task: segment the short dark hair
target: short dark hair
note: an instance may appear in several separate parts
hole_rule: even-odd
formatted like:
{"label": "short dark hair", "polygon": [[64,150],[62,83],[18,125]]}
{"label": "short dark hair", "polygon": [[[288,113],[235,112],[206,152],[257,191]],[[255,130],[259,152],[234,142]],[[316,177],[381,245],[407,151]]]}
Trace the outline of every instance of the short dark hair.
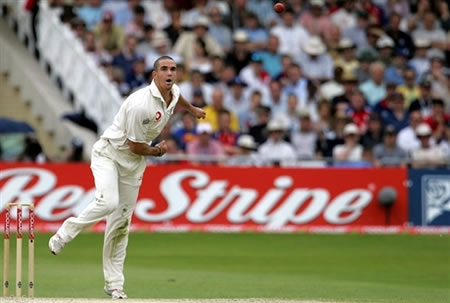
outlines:
{"label": "short dark hair", "polygon": [[164,55],[166,56],[162,56],[157,59],[154,63],[153,68],[154,71],[157,71],[159,67],[159,62],[163,60],[167,59],[171,60],[175,62],[175,61],[172,57],[168,56]]}

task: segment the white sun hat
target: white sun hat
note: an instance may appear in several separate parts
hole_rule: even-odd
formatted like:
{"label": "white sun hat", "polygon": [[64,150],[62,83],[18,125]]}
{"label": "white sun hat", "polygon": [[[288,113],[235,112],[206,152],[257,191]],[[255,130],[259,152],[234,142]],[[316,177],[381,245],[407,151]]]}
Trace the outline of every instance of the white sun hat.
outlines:
{"label": "white sun hat", "polygon": [[322,54],[325,53],[326,49],[326,46],[325,46],[320,38],[316,36],[313,36],[308,40],[304,46],[304,51],[308,54],[313,56],[317,56]]}

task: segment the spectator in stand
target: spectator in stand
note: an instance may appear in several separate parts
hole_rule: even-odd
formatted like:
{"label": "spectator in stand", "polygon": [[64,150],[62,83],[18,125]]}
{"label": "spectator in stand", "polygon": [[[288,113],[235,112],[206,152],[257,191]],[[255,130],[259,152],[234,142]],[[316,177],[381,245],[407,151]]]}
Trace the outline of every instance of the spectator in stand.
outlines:
{"label": "spectator in stand", "polygon": [[335,66],[334,71],[334,77],[330,79],[330,80],[323,83],[319,86],[319,91],[318,93],[320,97],[326,100],[330,101],[335,97],[342,95],[344,93],[343,78],[343,71],[342,67],[338,66]]}
{"label": "spectator in stand", "polygon": [[413,168],[430,168],[443,167],[447,160],[443,150],[439,146],[431,144],[432,131],[429,125],[425,123],[421,123],[416,129],[416,134],[420,142],[420,147],[411,150],[411,159]]}
{"label": "spectator in stand", "polygon": [[136,6],[140,5],[141,0],[127,0],[126,2],[118,1],[104,1],[103,8],[106,10],[111,10],[115,14],[114,22],[121,27],[125,27],[133,18],[134,14],[134,10]]}
{"label": "spectator in stand", "polygon": [[209,33],[216,39],[218,43],[226,54],[232,49],[232,44],[233,42],[232,37],[232,33],[229,27],[223,23],[223,17],[221,12],[218,6],[214,6],[209,10],[209,15],[211,22],[209,26]]}
{"label": "spectator in stand", "polygon": [[252,56],[248,48],[248,36],[246,32],[241,30],[236,30],[233,35],[233,40],[234,44],[232,49],[228,52],[226,56],[225,61],[228,65],[234,66],[237,74],[239,74],[241,70],[249,64]]}
{"label": "spectator in stand", "polygon": [[279,80],[282,85],[282,87],[284,87],[289,84],[289,79],[288,74],[289,76],[289,70],[292,64],[294,64],[294,62],[292,58],[288,55],[282,55],[281,58],[281,65],[282,69],[281,73],[274,79]]}
{"label": "spectator in stand", "polygon": [[359,66],[354,72],[357,82],[362,83],[370,79],[370,66],[376,59],[371,52],[367,51],[368,52],[363,52],[358,56]]}
{"label": "spectator in stand", "polygon": [[344,138],[344,144],[336,145],[333,149],[333,159],[337,162],[358,162],[362,160],[363,152],[363,146],[358,143],[359,139],[359,130],[357,126],[352,123],[348,123],[350,124],[345,125],[343,132]]}
{"label": "spectator in stand", "polygon": [[341,8],[331,15],[331,20],[334,24],[340,28],[341,32],[345,31],[347,29],[355,26],[357,18],[355,5],[356,1],[354,0],[344,0]]}
{"label": "spectator in stand", "polygon": [[99,65],[103,62],[111,62],[112,60],[111,56],[104,50],[101,48],[96,39],[94,34],[91,32],[86,32],[84,36],[84,46],[86,51],[90,57],[94,60],[97,65]]}
{"label": "spectator in stand", "polygon": [[209,123],[205,122],[202,122],[197,125],[197,132],[198,136],[196,140],[188,143],[186,149],[188,155],[199,156],[215,156],[217,157],[224,156],[224,152],[222,147],[220,143],[212,138],[213,129]]}
{"label": "spectator in stand", "polygon": [[97,24],[99,24],[102,19],[103,14],[104,14],[102,6],[102,1],[100,0],[87,0],[87,1],[81,8],[77,9],[76,13],[86,24],[88,30],[92,30]]}
{"label": "spectator in stand", "polygon": [[446,34],[442,29],[439,23],[437,22],[435,13],[432,11],[426,11],[423,16],[423,24],[413,31],[412,34],[414,39],[425,39],[431,42],[432,47],[440,50],[445,51],[447,47],[446,44],[447,39]]}
{"label": "spectator in stand", "polygon": [[409,113],[405,106],[404,98],[402,94],[397,92],[393,92],[387,99],[387,105],[388,109],[382,112],[381,115],[382,121],[384,126],[388,125],[392,125],[396,128],[397,132],[409,125]]}
{"label": "spectator in stand", "polygon": [[233,155],[237,153],[236,146],[237,141],[239,136],[239,134],[231,129],[231,113],[227,110],[219,110],[218,117],[218,122],[219,126],[218,131],[214,133],[213,138],[217,140],[222,146],[225,154],[229,155]]}
{"label": "spectator in stand", "polygon": [[192,104],[198,107],[200,107],[202,108],[206,106],[206,102],[205,102],[203,94],[201,90],[197,89],[195,89],[193,93],[192,102]]}
{"label": "spectator in stand", "polygon": [[282,23],[273,27],[271,30],[271,34],[276,35],[279,39],[280,43],[280,47],[279,49],[280,53],[287,54],[293,57],[297,57],[302,51],[302,46],[308,41],[309,37],[308,33],[300,24],[296,23],[294,12],[292,9],[288,8],[281,15],[282,19]]}
{"label": "spectator in stand", "polygon": [[212,64],[210,60],[210,57],[207,51],[205,43],[200,39],[198,39],[195,43],[194,48],[194,52],[193,57],[188,61],[190,62],[186,62],[187,68],[189,70],[198,70],[203,74],[207,74],[211,72],[212,68]]}
{"label": "spectator in stand", "polygon": [[362,92],[358,90],[354,90],[350,96],[350,106],[347,111],[346,115],[351,118],[354,124],[357,125],[361,134],[365,133],[367,129],[370,115],[371,111],[370,107],[367,106],[366,101]]}
{"label": "spectator in stand", "polygon": [[304,107],[308,100],[308,80],[303,76],[301,66],[294,63],[289,66],[287,78],[288,78],[288,83],[283,89],[283,94],[287,95],[292,94],[296,95],[299,101],[301,107]]}
{"label": "spectator in stand", "polygon": [[146,23],[145,20],[146,12],[143,6],[139,5],[138,5],[134,8],[133,15],[133,19],[128,22],[125,28],[125,34],[128,35],[133,35],[139,40],[140,40],[144,39],[145,35],[145,27]]}
{"label": "spectator in stand", "polygon": [[81,18],[77,17],[76,17],[71,20],[71,28],[75,33],[76,37],[82,41],[84,40],[84,37],[87,32],[86,24]]}
{"label": "spectator in stand", "polygon": [[362,136],[360,142],[364,147],[371,148],[380,143],[382,143],[383,139],[383,128],[381,118],[379,114],[374,112],[370,114],[367,130]]}
{"label": "spectator in stand", "polygon": [[450,120],[450,113],[445,113],[445,107],[444,103],[442,99],[433,99],[432,102],[431,114],[424,118],[424,122],[428,124],[431,128],[433,132],[433,138],[441,138],[444,134],[445,130],[445,126]]}
{"label": "spectator in stand", "polygon": [[386,67],[385,76],[385,81],[394,83],[397,85],[401,85],[405,83],[405,80],[403,76],[404,72],[408,67],[407,62],[408,64],[408,60],[405,53],[401,53],[401,51],[397,51],[399,52],[394,53],[394,55],[390,65]]}
{"label": "spectator in stand", "polygon": [[306,107],[299,107],[298,97],[294,94],[289,94],[287,97],[287,109],[286,113],[272,114],[272,117],[279,121],[283,123],[285,129],[290,132],[298,131],[299,127],[298,112],[299,110],[308,111],[310,114],[310,109]]}
{"label": "spectator in stand", "polygon": [[181,22],[181,14],[180,10],[176,9],[170,12],[170,14],[171,24],[164,28],[164,30],[167,34],[170,40],[173,46],[184,31],[185,30],[183,25]]}
{"label": "spectator in stand", "polygon": [[360,0],[360,6],[363,10],[368,12],[369,14],[369,19],[370,23],[380,25],[384,24],[386,22],[384,12],[376,5],[375,5],[373,0]]}
{"label": "spectator in stand", "polygon": [[367,34],[367,30],[369,23],[368,13],[360,9],[357,13],[357,18],[356,25],[349,27],[342,32],[342,37],[345,39],[350,39],[357,48],[357,51],[360,52],[365,49],[367,49],[369,45],[368,40]]}
{"label": "spectator in stand", "polygon": [[221,75],[224,73],[225,69],[225,64],[224,59],[218,56],[212,56],[211,59],[211,71],[205,75],[205,81],[214,85],[220,85],[223,76]]}
{"label": "spectator in stand", "polygon": [[391,61],[394,54],[394,47],[395,45],[393,40],[388,36],[384,35],[377,40],[376,45],[378,53],[378,60],[382,62],[385,66],[387,66],[391,65]]}
{"label": "spectator in stand", "polygon": [[310,37],[306,43],[303,47],[303,52],[298,57],[298,61],[303,71],[304,75],[316,85],[320,85],[321,82],[324,82],[332,78],[334,71],[334,66],[332,58],[326,53],[326,47],[320,38],[315,36]]}
{"label": "spectator in stand", "polygon": [[330,131],[331,125],[331,103],[326,100],[322,100],[318,103],[317,107],[318,115],[318,119],[319,120],[314,123],[314,127],[315,131],[319,133],[322,132],[326,132]]}
{"label": "spectator in stand", "polygon": [[441,149],[444,153],[445,158],[447,162],[446,162],[448,167],[450,164],[450,121],[447,121],[444,132],[442,136],[437,138],[436,142],[437,144]]}
{"label": "spectator in stand", "polygon": [[184,26],[191,28],[195,26],[198,19],[204,17],[206,14],[208,10],[207,9],[208,0],[192,0],[194,1],[190,1],[193,7],[188,10],[183,12],[181,17],[181,21]]}
{"label": "spectator in stand", "polygon": [[282,86],[280,82],[276,80],[272,79],[269,84],[269,95],[267,101],[265,102],[264,103],[271,107],[271,111],[274,115],[283,114],[287,112],[287,96],[285,96],[282,92]]}
{"label": "spectator in stand", "polygon": [[403,77],[405,81],[406,82],[402,85],[397,86],[397,91],[401,93],[404,96],[405,100],[405,104],[408,109],[410,105],[410,104],[421,96],[421,91],[419,85],[416,84],[416,74],[414,70],[415,69],[408,67],[410,68],[406,68],[403,72]]}
{"label": "spectator in stand", "polygon": [[256,14],[252,12],[247,11],[244,18],[244,27],[240,28],[247,33],[249,41],[248,46],[249,50],[253,52],[260,50],[264,48],[267,42],[268,34],[265,28],[263,28]]}
{"label": "spectator in stand", "polygon": [[206,50],[208,54],[213,55],[223,56],[224,54],[223,50],[216,40],[208,33],[209,19],[204,16],[200,16],[197,20],[192,31],[187,32],[183,32],[177,40],[174,46],[173,51],[179,55],[182,56],[185,62],[189,62],[195,55],[195,48],[196,44],[200,39],[204,44]]}
{"label": "spectator in stand", "polygon": [[257,108],[261,105],[263,104],[262,99],[262,95],[260,91],[256,90],[252,91],[249,91],[250,96],[249,97],[249,106],[247,111],[241,112],[240,116],[238,116],[241,130],[243,133],[247,132],[250,127],[256,124],[257,124]]}
{"label": "spectator in stand", "polygon": [[386,89],[384,77],[385,73],[385,68],[383,64],[379,62],[373,62],[370,67],[370,74],[371,78],[365,82],[360,85],[359,88],[363,93],[370,106],[374,106],[381,100],[386,96]]}
{"label": "spectator in stand", "polygon": [[383,142],[378,144],[374,147],[375,165],[376,167],[385,166],[396,166],[405,167],[408,159],[408,155],[405,151],[398,147],[396,142],[397,136],[397,131],[393,125],[387,125],[384,131],[383,138]]}
{"label": "spectator in stand", "polygon": [[197,134],[196,130],[196,126],[194,117],[188,112],[183,112],[181,120],[182,124],[182,126],[176,129],[172,134],[172,135],[176,140],[181,150],[186,150],[186,145],[191,142],[195,139]]}
{"label": "spectator in stand", "polygon": [[149,19],[145,21],[151,23],[154,28],[158,30],[163,30],[170,25],[171,21],[171,17],[170,13],[177,9],[182,9],[181,5],[178,5],[177,1],[171,0],[164,0],[166,1],[158,0],[154,0],[150,1],[143,1],[141,2],[145,9],[147,13],[147,19]]}
{"label": "spectator in stand", "polygon": [[[183,60],[181,57],[171,51],[170,50],[170,41],[168,38],[166,33],[162,31],[157,30],[152,33],[151,44],[152,50],[146,53],[146,61],[147,69],[151,70],[155,61],[162,56],[169,56],[174,59],[175,62],[179,63]],[[179,72],[177,68],[177,74]]]}
{"label": "spectator in stand", "polygon": [[414,40],[415,50],[414,57],[409,61],[409,65],[417,72],[417,79],[422,79],[424,74],[430,70],[430,61],[428,57],[427,58],[427,54],[431,47],[431,44],[429,40],[421,39],[416,39]]}
{"label": "spectator in stand", "polygon": [[236,115],[240,118],[248,112],[250,108],[249,91],[247,88],[247,84],[239,77],[234,77],[228,84],[230,88],[230,92],[225,97],[224,101],[225,107],[229,109]]}
{"label": "spectator in stand", "polygon": [[319,132],[318,137],[316,144],[316,156],[319,160],[324,158],[328,159],[332,157],[334,147],[344,143],[344,135],[343,130],[350,120],[343,112],[337,112],[331,124],[332,127],[329,131]]}
{"label": "spectator in stand", "polygon": [[337,107],[338,103],[343,103],[350,104],[350,100],[353,93],[357,87],[357,80],[354,75],[355,74],[349,73],[343,75],[342,79],[343,89],[343,93],[337,96],[332,99],[332,111],[335,112],[337,111]]}
{"label": "spectator in stand", "polygon": [[420,97],[412,102],[411,103],[409,107],[410,112],[418,110],[420,111],[423,117],[425,117],[431,114],[432,101],[433,97],[431,92],[432,84],[430,80],[431,79],[424,78],[420,83]]}
{"label": "spectator in stand", "polygon": [[140,56],[145,57],[147,56],[147,54],[154,51],[152,44],[153,37],[155,32],[156,32],[152,25],[147,23],[144,27],[143,32],[144,30],[144,36],[138,41],[137,52]]}
{"label": "spectator in stand", "polygon": [[335,66],[343,68],[343,73],[347,75],[350,74],[354,74],[359,67],[359,62],[356,57],[356,49],[354,44],[351,40],[344,38],[339,43],[339,57],[335,61]]}
{"label": "spectator in stand", "polygon": [[308,31],[309,35],[314,36],[320,36],[326,41],[330,40],[330,35],[332,32],[331,28],[336,26],[331,22],[329,15],[325,13],[325,0],[310,0],[310,9],[302,14],[299,21],[302,26]]}
{"label": "spectator in stand", "polygon": [[389,17],[389,22],[388,27],[386,31],[386,34],[391,37],[394,42],[395,46],[395,51],[404,54],[408,59],[412,57],[414,53],[415,47],[412,39],[410,35],[400,29],[400,25],[402,18],[400,14],[393,12]]}
{"label": "spectator in stand", "polygon": [[185,81],[179,85],[181,93],[188,100],[192,100],[193,95],[194,91],[198,90],[201,91],[204,99],[207,104],[211,104],[211,96],[213,91],[213,87],[211,84],[204,82],[204,75],[200,71],[196,70],[192,70],[190,74],[191,74],[190,81]]}
{"label": "spectator in stand", "polygon": [[257,55],[262,58],[263,66],[264,70],[268,72],[271,78],[275,78],[280,75],[282,71],[281,60],[282,55],[278,52],[279,46],[279,40],[277,36],[271,34],[268,38],[265,51],[258,52]]}
{"label": "spectator in stand", "polygon": [[424,79],[425,78],[429,79],[432,85],[431,87],[432,93],[435,97],[442,98],[448,104],[450,105],[450,82],[449,78],[450,74],[450,70],[448,67],[444,67],[444,59],[439,57],[432,57],[430,63],[430,71],[424,75]]}
{"label": "spectator in stand", "polygon": [[265,105],[260,105],[256,107],[256,122],[252,125],[250,126],[248,131],[249,135],[251,135],[258,144],[260,144],[264,143],[267,139],[267,135],[266,130],[271,114],[270,107],[264,106]]}
{"label": "spectator in stand", "polygon": [[105,11],[103,15],[102,22],[96,26],[93,30],[93,32],[98,40],[100,41],[100,45],[111,54],[114,55],[118,54],[123,47],[125,38],[123,30],[120,26],[113,24],[114,15],[109,11]]}
{"label": "spectator in stand", "polygon": [[300,131],[295,131],[291,133],[291,141],[295,151],[297,159],[302,160],[313,160],[315,157],[315,150],[317,137],[317,133],[314,131],[312,122],[308,111],[300,111],[299,116]]}
{"label": "spectator in stand", "polygon": [[409,153],[411,152],[411,150],[419,148],[420,142],[416,135],[416,130],[419,125],[423,122],[423,117],[419,109],[414,111],[410,112],[409,126],[404,128],[398,133],[397,140],[397,145],[402,149]]}
{"label": "spectator in stand", "polygon": [[227,165],[234,166],[259,166],[261,162],[258,155],[255,151],[257,146],[252,136],[244,134],[244,135],[239,136],[237,143],[237,150],[236,154],[227,161]]}
{"label": "spectator in stand", "polygon": [[[228,110],[224,106],[224,96],[223,91],[219,88],[214,88],[211,98],[212,100],[211,105],[204,106],[204,110],[206,114],[205,122],[208,122],[211,126],[214,133],[219,129],[219,112],[223,110]],[[236,132],[240,131],[239,130],[239,121],[235,114],[230,113],[231,119],[230,129]]]}
{"label": "spectator in stand", "polygon": [[270,81],[270,75],[264,70],[262,58],[257,53],[253,53],[250,64],[242,69],[239,75],[242,79],[248,85],[250,90],[259,90],[262,94],[265,100],[269,94],[268,88],[267,87]]}
{"label": "spectator in stand", "polygon": [[278,19],[278,15],[274,12],[273,8],[273,4],[274,4],[272,0],[246,0],[246,7],[247,11],[250,11],[256,14],[259,20],[264,23],[265,27],[269,28],[274,24],[275,24]]}
{"label": "spectator in stand", "polygon": [[148,85],[148,76],[146,70],[146,63],[144,58],[140,57],[133,62],[133,68],[131,73],[126,77],[126,81],[129,86],[131,91],[133,91],[144,86]]}
{"label": "spectator in stand", "polygon": [[136,37],[132,36],[127,36],[125,40],[125,44],[120,53],[113,57],[112,64],[120,68],[124,72],[125,78],[131,75],[133,67],[134,62],[140,58],[140,57],[137,53],[136,49],[137,45],[137,41]]}
{"label": "spectator in stand", "polygon": [[377,41],[384,35],[384,33],[380,27],[375,25],[368,25],[366,29],[367,44],[358,47],[358,55],[360,55],[364,52],[369,52],[372,56],[377,58],[379,54],[378,53]]}
{"label": "spectator in stand", "polygon": [[291,166],[295,164],[296,157],[294,149],[292,145],[287,142],[283,140],[283,134],[285,130],[283,123],[277,120],[273,119],[268,123],[267,127],[267,131],[269,134],[267,141],[261,145],[258,149],[258,153],[263,163],[267,165],[284,166]]}

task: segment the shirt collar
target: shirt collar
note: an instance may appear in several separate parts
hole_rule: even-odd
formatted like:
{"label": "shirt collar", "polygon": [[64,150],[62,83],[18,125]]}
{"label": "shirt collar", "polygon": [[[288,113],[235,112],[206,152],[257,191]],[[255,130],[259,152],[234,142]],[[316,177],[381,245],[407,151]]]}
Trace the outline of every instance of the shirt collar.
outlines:
{"label": "shirt collar", "polygon": [[[154,80],[152,80],[152,81],[149,87],[150,87],[150,91],[153,97],[158,98],[160,101],[162,103],[167,106],[167,105],[158,88]],[[176,103],[174,99],[176,98],[176,92],[173,86],[172,85],[171,91],[172,95],[172,99],[170,105],[166,108],[169,109],[175,107]]]}

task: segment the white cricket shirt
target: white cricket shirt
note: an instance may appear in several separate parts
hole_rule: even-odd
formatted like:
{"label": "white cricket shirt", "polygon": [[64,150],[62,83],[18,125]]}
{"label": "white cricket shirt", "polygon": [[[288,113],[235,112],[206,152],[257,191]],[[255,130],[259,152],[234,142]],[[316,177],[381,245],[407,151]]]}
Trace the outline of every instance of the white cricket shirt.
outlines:
{"label": "white cricket shirt", "polygon": [[129,150],[129,146],[126,142],[127,139],[134,142],[150,144],[161,132],[169,120],[173,113],[180,96],[180,88],[174,83],[171,89],[172,95],[172,99],[168,107],[154,81],[150,85],[136,91],[127,98],[121,106],[119,112],[117,113],[111,126],[107,128],[101,138],[107,139],[114,148],[120,150]]}

